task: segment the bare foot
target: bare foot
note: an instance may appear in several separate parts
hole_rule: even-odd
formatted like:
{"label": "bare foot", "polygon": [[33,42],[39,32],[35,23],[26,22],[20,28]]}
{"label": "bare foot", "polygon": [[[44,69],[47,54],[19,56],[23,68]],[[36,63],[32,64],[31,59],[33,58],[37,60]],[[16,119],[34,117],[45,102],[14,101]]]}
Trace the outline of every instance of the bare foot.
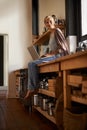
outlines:
{"label": "bare foot", "polygon": [[37,93],[38,90],[28,90],[24,98],[25,99],[29,98],[30,97],[36,93]]}
{"label": "bare foot", "polygon": [[34,91],[32,90],[28,90],[24,98],[25,99],[29,98]]}

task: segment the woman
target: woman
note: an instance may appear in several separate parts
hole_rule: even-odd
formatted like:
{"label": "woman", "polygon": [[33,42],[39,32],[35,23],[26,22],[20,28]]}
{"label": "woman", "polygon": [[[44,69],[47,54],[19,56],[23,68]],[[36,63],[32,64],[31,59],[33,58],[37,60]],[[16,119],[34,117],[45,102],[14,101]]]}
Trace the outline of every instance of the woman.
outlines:
{"label": "woman", "polygon": [[69,54],[69,49],[66,41],[64,36],[62,32],[59,28],[55,28],[55,21],[53,17],[51,16],[46,16],[44,20],[44,25],[45,23],[46,30],[51,30],[49,41],[47,49],[47,53],[46,53],[44,58],[40,58],[39,60],[35,60],[35,61],[29,63],[28,66],[28,89],[27,93],[25,97],[25,99],[27,98],[38,89],[38,82],[39,78],[38,75],[39,77],[38,72],[38,68],[37,64],[39,64],[43,62],[44,60],[47,61],[45,60],[49,61],[54,60],[59,57]]}

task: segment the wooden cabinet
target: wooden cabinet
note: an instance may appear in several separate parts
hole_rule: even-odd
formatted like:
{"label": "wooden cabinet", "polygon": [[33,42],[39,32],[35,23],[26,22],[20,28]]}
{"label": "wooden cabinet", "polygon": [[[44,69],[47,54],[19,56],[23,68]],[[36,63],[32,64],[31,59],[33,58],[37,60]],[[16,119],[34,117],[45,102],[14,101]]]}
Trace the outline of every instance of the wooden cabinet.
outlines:
{"label": "wooden cabinet", "polygon": [[16,89],[15,87],[16,91],[16,98],[19,98],[20,86],[21,88],[20,84],[21,86],[21,80],[20,71],[16,70],[18,71],[13,72],[15,73],[16,81],[16,85],[15,83]]}
{"label": "wooden cabinet", "polygon": [[16,89],[15,87],[16,91],[16,98],[22,98],[20,97],[24,95],[21,94],[25,94],[23,93],[27,91],[27,78],[28,72],[27,68],[23,68],[25,69],[21,69],[14,71],[14,72],[16,79],[16,85],[15,83]]}
{"label": "wooden cabinet", "polygon": [[[58,73],[63,79],[62,83],[63,83],[63,92],[62,90],[64,97],[64,103],[63,101],[64,105],[63,110],[68,109],[72,109],[77,103],[78,109],[78,110],[85,107],[87,111],[87,83],[86,85],[87,81],[87,51],[83,51],[85,52],[78,52],[74,54],[65,56],[57,59],[54,61],[48,62],[50,63],[45,63],[38,65],[40,69],[41,74],[42,73],[44,73],[48,72],[50,67],[55,68],[57,69],[51,69],[52,71],[53,73],[53,71]],[[57,88],[55,93],[52,92],[51,94],[49,91],[43,90],[39,90],[40,93],[54,97],[56,97],[56,92],[58,92]],[[58,115],[62,112],[59,112],[59,109],[56,114],[55,120],[57,125],[59,125],[58,123],[59,119],[58,121]],[[47,117],[47,114],[42,114]],[[61,76],[62,74],[63,72],[63,77]],[[74,117],[71,117],[71,121],[72,119]],[[85,114],[84,108],[83,111]],[[64,115],[60,114],[63,115],[60,117],[64,116]],[[62,85],[62,84],[60,85],[61,87]],[[71,104],[74,103],[74,105]],[[80,106],[78,105],[79,103],[80,105]],[[43,110],[42,113],[44,113]],[[61,117],[60,119],[62,121]],[[57,86],[58,88],[58,83]],[[53,67],[54,66],[56,67]],[[41,113],[41,110],[40,111]],[[49,120],[49,117],[48,118]],[[86,118],[87,120],[87,117]]]}
{"label": "wooden cabinet", "polygon": [[[69,129],[71,130],[76,129],[83,130],[87,129],[87,90],[87,72],[87,51],[83,51],[85,52],[78,52],[74,54],[61,58],[61,69],[63,72],[63,84],[64,100],[64,116],[63,114],[64,120],[64,128],[65,130]],[[85,87],[85,91],[84,93],[84,89]],[[79,126],[80,124],[80,128]],[[74,127],[71,127],[72,126]]]}
{"label": "wooden cabinet", "polygon": [[[34,110],[35,109],[41,113],[41,114],[54,123],[57,124],[56,119],[56,115],[58,115],[59,114],[58,118],[61,119],[63,110],[63,106],[62,105],[62,109],[56,110],[57,104],[57,99],[59,99],[59,97],[61,94],[62,93],[63,93],[62,78],[62,74],[59,73],[61,73],[60,70],[60,66],[59,68],[60,64],[60,63],[53,61],[51,61],[47,63],[43,63],[38,65],[40,72],[38,73],[43,74],[46,76],[49,72],[49,75],[54,72],[55,73],[57,74],[56,78],[56,82],[57,81],[55,86],[52,85],[52,87],[56,87],[55,88],[55,92],[54,89],[50,91],[49,89],[42,89],[40,88],[38,92],[38,93],[48,97],[50,98],[50,96],[52,100],[52,98],[55,99],[56,99],[55,108],[54,109],[55,113],[52,117],[52,115],[50,116],[47,111],[42,110],[39,106],[34,106]],[[60,124],[62,125],[62,120],[60,120]],[[51,78],[51,81],[54,81],[54,79],[52,80]],[[56,91],[59,91],[58,94]],[[59,81],[58,79],[59,77]],[[48,85],[49,87],[49,84]],[[58,111],[58,114],[57,113]]]}
{"label": "wooden cabinet", "polygon": [[[38,106],[34,106],[34,110],[35,109],[41,113],[41,114],[54,123],[58,125],[59,128],[62,124],[63,126],[63,110],[67,109],[71,109],[73,106],[72,102],[76,103],[75,104],[80,104],[80,106],[78,105],[78,111],[82,106],[86,106],[85,107],[87,111],[87,51],[83,51],[85,52],[78,52],[74,54],[69,55],[56,59],[56,60],[45,63],[40,64],[38,65],[40,74],[44,74],[46,77],[48,74],[48,73],[53,75],[55,72],[57,75],[57,83],[55,89],[55,91],[49,91],[49,89],[39,89],[38,94],[42,94],[42,95],[50,97],[56,100],[55,109],[55,116],[51,116],[47,113],[48,112],[43,110]],[[56,99],[58,99],[60,99],[61,95],[62,94],[64,98],[63,99],[62,104],[57,104],[59,100]],[[17,77],[16,88],[20,83],[20,81],[17,76],[16,79]],[[19,75],[19,71],[15,71],[15,74],[16,76]],[[86,120],[87,118],[87,113],[86,115]],[[59,106],[59,107],[56,106],[60,105]],[[73,118],[72,116],[71,118]]]}
{"label": "wooden cabinet", "polygon": [[[38,106],[40,105],[36,106],[33,106],[35,110],[36,109],[38,111],[44,116],[55,124],[56,124],[55,116],[54,115],[50,115],[48,114],[48,110],[43,110],[42,106]],[[43,89],[39,89],[38,94],[42,94],[43,96],[42,97],[43,99],[45,95],[46,96],[50,98],[50,97],[55,98],[55,93],[54,92]],[[45,96],[45,98],[46,98],[46,97]],[[43,100],[42,99],[42,101],[43,101]]]}
{"label": "wooden cabinet", "polygon": [[[63,72],[63,81],[64,97],[64,108],[70,108],[71,106],[71,101],[74,101],[79,103],[86,104],[87,106],[87,98],[86,98],[83,96],[82,97],[81,94],[82,92],[82,95],[83,95],[82,91],[82,88],[80,87],[84,87],[82,85],[83,81],[87,81],[87,59],[86,61],[87,57],[87,51],[83,51],[85,52],[78,52],[74,54],[61,58],[61,69]],[[79,87],[81,88],[81,92],[78,93],[80,94],[76,94],[76,96],[72,94],[71,95],[71,90],[72,86],[75,88],[79,88]]]}
{"label": "wooden cabinet", "polygon": [[[61,127],[62,124],[63,126],[63,110],[67,109],[71,109],[73,106],[72,102],[75,103],[74,105],[79,104],[80,104],[80,106],[78,105],[78,110],[83,106],[85,106],[87,112],[87,51],[83,51],[85,52],[78,52],[74,54],[69,55],[62,57],[59,58],[53,61],[47,62],[48,63],[43,63],[38,65],[40,74],[44,74],[46,77],[48,74],[48,73],[53,75],[55,72],[57,75],[57,83],[55,89],[55,91],[49,91],[49,89],[39,89],[38,94],[42,94],[42,95],[50,97],[54,99],[56,99],[55,110],[55,116],[51,116],[47,113],[48,112],[43,110],[38,106],[34,106],[34,110],[35,109],[41,113],[41,114],[54,123],[59,127]],[[60,105],[58,103],[57,101],[60,101],[57,99],[60,99],[62,93],[63,97],[63,100]],[[17,79],[16,86],[20,84],[20,80]],[[15,71],[16,76],[19,75],[19,71]],[[86,115],[86,120],[84,121],[87,121],[87,113]],[[71,121],[73,118],[74,117],[71,117]],[[59,106],[58,108],[58,104]],[[85,112],[84,110],[83,112]],[[87,125],[87,122],[86,123]]]}

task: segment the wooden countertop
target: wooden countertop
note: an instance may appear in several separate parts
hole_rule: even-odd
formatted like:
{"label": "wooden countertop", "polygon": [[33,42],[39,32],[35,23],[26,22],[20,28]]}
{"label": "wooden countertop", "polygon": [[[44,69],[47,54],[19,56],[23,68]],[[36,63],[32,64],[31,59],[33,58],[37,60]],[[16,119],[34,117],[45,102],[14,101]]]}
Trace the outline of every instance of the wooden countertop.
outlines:
{"label": "wooden countertop", "polygon": [[62,61],[75,58],[76,57],[87,55],[87,50],[85,51],[80,51],[73,54],[72,54],[58,58],[58,59],[55,60],[57,61]]}
{"label": "wooden countertop", "polygon": [[[61,63],[61,68],[62,70],[66,69],[70,69],[77,67],[75,68],[80,67],[78,68],[82,67],[80,68],[85,67],[87,67],[87,50],[85,51],[76,52],[76,53],[65,56],[58,58],[55,60],[50,61],[45,63],[42,63],[38,65],[40,67],[45,65],[52,64],[57,63],[55,62]],[[68,65],[69,63],[69,67]],[[70,67],[71,64],[71,68]]]}

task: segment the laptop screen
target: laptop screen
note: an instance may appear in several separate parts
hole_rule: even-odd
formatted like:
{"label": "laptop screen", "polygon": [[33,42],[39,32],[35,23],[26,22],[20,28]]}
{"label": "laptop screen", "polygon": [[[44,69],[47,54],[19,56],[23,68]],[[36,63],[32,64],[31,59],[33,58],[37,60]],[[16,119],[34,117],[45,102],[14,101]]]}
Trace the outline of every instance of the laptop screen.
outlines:
{"label": "laptop screen", "polygon": [[27,48],[33,60],[36,60],[40,58],[40,57],[34,45],[30,46]]}

